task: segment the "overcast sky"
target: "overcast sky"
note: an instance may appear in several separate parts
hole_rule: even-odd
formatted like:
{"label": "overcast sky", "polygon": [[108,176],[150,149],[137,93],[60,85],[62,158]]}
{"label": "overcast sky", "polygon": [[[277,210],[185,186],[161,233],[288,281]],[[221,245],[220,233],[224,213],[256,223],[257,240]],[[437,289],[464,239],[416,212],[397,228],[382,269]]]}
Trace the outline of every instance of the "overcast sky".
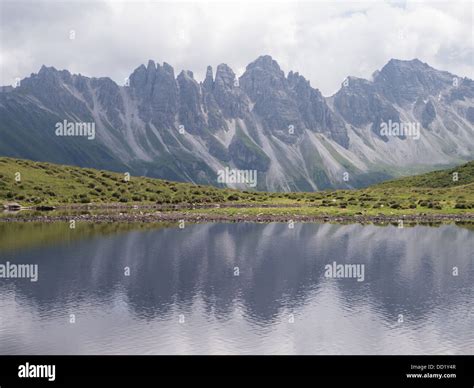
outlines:
{"label": "overcast sky", "polygon": [[[417,1],[367,1],[363,2],[343,1],[285,1],[273,2],[243,1],[195,2],[133,1],[44,1],[0,0],[0,85],[11,84],[16,77],[23,78],[39,70],[42,64],[90,76],[109,76],[120,84],[135,68],[151,59],[160,62],[166,61],[174,67],[176,74],[183,69],[192,70],[197,80],[201,81],[209,64],[215,69],[219,63],[227,63],[240,76],[247,64],[264,54],[271,55],[286,73],[290,70],[298,71],[325,95],[333,94],[347,75],[368,78],[391,58],[406,59],[418,58],[436,68],[449,71],[457,75],[474,78],[473,17],[473,4],[470,0],[421,2]],[[76,39],[70,39],[72,29]]]}

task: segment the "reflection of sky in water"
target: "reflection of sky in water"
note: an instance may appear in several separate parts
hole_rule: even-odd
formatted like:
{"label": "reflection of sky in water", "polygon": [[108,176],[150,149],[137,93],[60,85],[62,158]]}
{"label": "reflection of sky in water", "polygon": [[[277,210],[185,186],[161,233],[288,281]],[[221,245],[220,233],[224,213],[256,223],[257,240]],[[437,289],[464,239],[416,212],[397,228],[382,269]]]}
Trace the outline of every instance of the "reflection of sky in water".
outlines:
{"label": "reflection of sky in water", "polygon": [[[435,228],[420,226],[402,229],[362,225],[296,224],[293,230],[282,224],[205,224],[176,228],[129,232],[0,253],[0,260],[39,264],[40,280],[37,284],[24,280],[0,280],[0,353],[191,353],[392,354],[437,353],[474,354],[474,233],[470,230],[450,225]],[[365,264],[365,281],[324,278],[324,265],[331,262]],[[70,313],[76,314],[77,324],[68,324]],[[131,267],[131,277],[123,277],[123,268]],[[459,267],[459,276],[452,277],[452,266]],[[240,277],[233,276],[234,267],[239,267]],[[399,314],[403,314],[404,323],[397,322]],[[186,322],[178,323],[181,313]],[[296,321],[290,323],[291,313]]]}

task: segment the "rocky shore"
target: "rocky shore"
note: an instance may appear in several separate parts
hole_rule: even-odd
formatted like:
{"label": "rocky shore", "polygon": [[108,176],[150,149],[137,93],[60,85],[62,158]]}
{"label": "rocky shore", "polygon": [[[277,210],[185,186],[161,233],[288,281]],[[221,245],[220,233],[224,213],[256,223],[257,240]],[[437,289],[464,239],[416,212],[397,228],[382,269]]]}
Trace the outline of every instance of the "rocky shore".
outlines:
{"label": "rocky shore", "polygon": [[125,213],[120,212],[103,214],[52,215],[54,214],[36,215],[8,216],[0,217],[0,222],[39,222],[43,223],[62,222],[67,222],[74,220],[80,222],[103,223],[135,223],[178,222],[182,221],[195,223],[216,222],[260,222],[264,223],[273,222],[319,222],[362,223],[398,223],[400,219],[408,223],[441,222],[474,222],[474,213],[454,214],[429,214],[391,215],[327,215],[323,214],[319,215],[248,215],[244,214],[240,215],[231,215],[199,213],[178,211],[135,212]]}

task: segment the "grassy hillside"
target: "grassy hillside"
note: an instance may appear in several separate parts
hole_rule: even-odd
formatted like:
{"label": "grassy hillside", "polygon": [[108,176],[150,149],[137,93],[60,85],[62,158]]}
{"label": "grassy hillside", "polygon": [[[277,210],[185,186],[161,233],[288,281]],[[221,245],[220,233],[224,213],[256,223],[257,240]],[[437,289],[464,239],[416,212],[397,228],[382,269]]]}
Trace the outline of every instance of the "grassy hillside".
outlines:
{"label": "grassy hillside", "polygon": [[[445,188],[465,185],[474,183],[474,160],[462,165],[451,169],[431,172],[419,175],[406,177],[381,183],[374,186],[375,187],[385,188],[396,187],[417,187],[440,188]],[[457,172],[457,180],[453,179],[453,178]]]}
{"label": "grassy hillside", "polygon": [[[394,180],[359,190],[342,190],[305,193],[273,193],[241,191],[140,177],[132,177],[127,182],[124,175],[105,171],[8,158],[2,157],[0,161],[0,203],[9,202],[17,202],[25,206],[71,204],[98,204],[111,203],[134,204],[227,203],[253,205],[250,209],[220,207],[207,210],[208,212],[230,214],[313,214],[317,213],[338,214],[380,214],[451,213],[470,212],[474,207],[474,161],[450,170],[433,172],[417,176]],[[458,172],[459,180],[453,181],[452,172]],[[15,182],[15,173],[21,173],[21,181]]]}
{"label": "grassy hillside", "polygon": [[[234,199],[233,194],[246,199],[261,198],[262,194],[252,194],[240,193],[230,190],[224,190],[209,186],[203,186],[142,177],[131,177],[127,182],[125,175],[106,171],[18,159],[0,157],[0,200],[17,202],[23,205],[89,203],[109,203],[113,202],[128,203],[134,202],[147,203],[174,203],[191,202],[195,203],[212,202],[221,202]],[[21,173],[21,179],[18,183],[15,179],[17,173]]]}

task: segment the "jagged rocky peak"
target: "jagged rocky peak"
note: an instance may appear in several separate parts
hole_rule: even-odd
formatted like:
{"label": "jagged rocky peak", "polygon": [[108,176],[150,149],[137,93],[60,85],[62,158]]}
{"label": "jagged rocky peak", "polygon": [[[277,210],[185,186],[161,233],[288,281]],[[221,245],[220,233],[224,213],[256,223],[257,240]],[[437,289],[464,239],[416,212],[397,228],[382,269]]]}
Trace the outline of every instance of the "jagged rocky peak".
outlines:
{"label": "jagged rocky peak", "polygon": [[261,97],[268,94],[269,90],[287,90],[288,86],[284,73],[280,68],[278,64],[271,56],[266,55],[258,58],[247,66],[246,70],[240,79],[240,84],[252,100],[256,101]]}
{"label": "jagged rocky peak", "polygon": [[130,87],[134,88],[139,89],[143,88],[147,82],[148,75],[147,68],[142,64],[137,68],[133,71],[129,78],[130,82]]}
{"label": "jagged rocky peak", "polygon": [[145,123],[150,121],[157,127],[171,127],[174,123],[179,103],[178,99],[177,80],[175,79],[174,70],[172,66],[165,62],[161,65],[150,59],[146,67],[142,63],[130,76],[130,95],[141,102],[138,104],[139,116]]}
{"label": "jagged rocky peak", "polygon": [[155,71],[156,69],[156,65],[154,61],[150,59],[148,62],[147,69],[149,71]]}
{"label": "jagged rocky peak", "polygon": [[54,66],[47,67],[49,66],[42,65],[38,73],[36,74],[32,74],[28,77],[21,81],[21,86],[31,85],[31,82],[36,83],[35,81],[40,80],[43,82],[52,82],[57,83],[61,80],[68,83],[72,82],[73,77],[80,77],[80,75],[73,76],[68,70],[57,70]]}
{"label": "jagged rocky peak", "polygon": [[38,73],[38,75],[44,75],[48,74],[55,73],[58,71],[55,67],[51,66],[49,67],[43,64],[40,69]]}
{"label": "jagged rocky peak", "polygon": [[161,68],[162,70],[170,75],[174,78],[174,69],[171,65],[166,62],[163,62],[163,64]]}
{"label": "jagged rocky peak", "polygon": [[310,87],[310,81],[308,80],[303,76],[298,73],[300,72],[296,72],[290,71],[288,74],[287,78],[289,83],[293,86],[296,85],[304,85],[308,87]]}
{"label": "jagged rocky peak", "polygon": [[232,69],[226,64],[219,64],[216,71],[215,86],[217,88],[221,87],[224,88],[233,88],[235,84],[236,78],[236,76]]}
{"label": "jagged rocky peak", "polygon": [[317,100],[320,102],[325,104],[325,99],[319,90],[319,89],[312,87],[310,81],[303,76],[297,72],[289,71],[287,78],[289,87],[291,88],[296,95],[298,99],[306,99]]}
{"label": "jagged rocky peak", "polygon": [[164,61],[162,66],[158,62],[156,65],[156,70],[157,78],[159,79],[163,79],[174,80],[175,78],[174,68],[172,66],[165,62]]}
{"label": "jagged rocky peak", "polygon": [[42,65],[38,73],[36,74],[31,74],[31,76],[23,79],[20,83],[20,89],[26,89],[36,96],[41,96],[44,94],[48,94],[46,97],[51,100],[53,99],[52,93],[59,94],[63,84],[73,85],[74,81],[80,78],[86,78],[79,75],[73,75],[67,70],[57,70],[55,67]]}
{"label": "jagged rocky peak", "polygon": [[388,69],[397,69],[402,70],[411,71],[415,69],[420,70],[433,69],[429,65],[423,62],[416,58],[409,60],[403,60],[399,59],[391,58],[383,68],[382,67],[382,72]]}
{"label": "jagged rocky peak", "polygon": [[250,75],[255,76],[259,76],[265,75],[268,77],[272,77],[280,79],[285,79],[285,75],[276,60],[274,60],[270,55],[265,55],[257,58],[257,59],[246,66],[246,70],[243,76]]}
{"label": "jagged rocky peak", "polygon": [[341,86],[341,90],[352,91],[356,91],[354,90],[361,91],[366,90],[373,87],[373,82],[370,81],[365,79],[353,76],[349,76],[342,82]]}
{"label": "jagged rocky peak", "polygon": [[[377,127],[381,121],[394,120],[399,120],[399,115],[396,106],[411,108],[416,102],[431,96],[438,98],[440,92],[451,86],[453,76],[447,72],[439,71],[433,68],[417,59],[409,60],[403,60],[391,59],[381,70],[374,73],[372,81],[354,77],[349,77],[342,83],[341,88],[333,97],[335,109],[341,114],[345,121],[356,126],[362,126],[373,122],[373,130],[378,134]],[[429,107],[422,123],[429,124],[435,117],[434,109]]]}
{"label": "jagged rocky peak", "polygon": [[261,69],[269,71],[276,73],[279,73],[284,76],[284,74],[276,60],[275,60],[269,55],[262,55],[255,60],[246,67],[246,70]]}
{"label": "jagged rocky peak", "polygon": [[[80,74],[71,74],[68,70],[64,69],[63,70],[59,70],[52,66],[48,66],[42,65],[38,73],[36,74],[33,73],[29,78],[34,78],[51,79],[58,78],[66,82],[70,82],[76,78],[84,78],[88,79],[88,77],[85,77]],[[104,77],[107,78],[109,77]]]}
{"label": "jagged rocky peak", "polygon": [[178,77],[178,81],[179,79],[191,81],[197,82],[194,79],[194,75],[192,71],[188,70],[183,70],[179,73]]}
{"label": "jagged rocky peak", "polygon": [[424,63],[417,59],[409,60],[404,60],[392,59],[374,76],[374,82],[379,90],[391,101],[401,105],[414,103],[420,95],[436,95],[443,89],[450,86],[452,84],[454,76],[447,72],[437,70]]}
{"label": "jagged rocky peak", "polygon": [[372,123],[372,130],[378,136],[380,122],[391,120],[399,122],[399,116],[398,112],[388,100],[383,95],[379,93],[376,87],[369,81],[351,77],[335,95],[333,99],[335,109],[347,123],[357,127],[362,127]]}
{"label": "jagged rocky peak", "polygon": [[188,132],[196,134],[202,134],[206,126],[205,119],[202,110],[202,99],[200,87],[194,78],[193,72],[188,70],[182,70],[178,76],[177,80],[179,87],[179,104],[178,108],[179,114],[179,123],[184,126]]}
{"label": "jagged rocky peak", "polygon": [[248,110],[248,99],[247,97],[240,87],[234,72],[227,64],[221,64],[217,66],[213,92],[215,100],[222,111],[225,117],[232,118],[243,117],[244,113]]}
{"label": "jagged rocky peak", "polygon": [[206,70],[206,74],[205,78],[203,82],[203,87],[207,90],[212,90],[214,84],[213,71],[212,67],[209,65]]}
{"label": "jagged rocky peak", "polygon": [[157,63],[150,59],[148,62],[147,66],[142,64],[136,69],[133,72],[130,76],[130,86],[133,88],[145,88],[148,83],[149,87],[154,83],[155,83],[156,79],[162,79],[164,78],[175,79],[174,70],[172,66],[165,62],[161,65]]}
{"label": "jagged rocky peak", "polygon": [[[416,83],[420,82],[423,83],[424,74],[434,69],[431,68],[426,64],[417,59],[409,60],[405,60],[391,59],[377,74],[374,79],[374,82],[379,83],[385,83],[394,84],[398,82],[409,83]],[[421,75],[421,79],[417,78]]]}

